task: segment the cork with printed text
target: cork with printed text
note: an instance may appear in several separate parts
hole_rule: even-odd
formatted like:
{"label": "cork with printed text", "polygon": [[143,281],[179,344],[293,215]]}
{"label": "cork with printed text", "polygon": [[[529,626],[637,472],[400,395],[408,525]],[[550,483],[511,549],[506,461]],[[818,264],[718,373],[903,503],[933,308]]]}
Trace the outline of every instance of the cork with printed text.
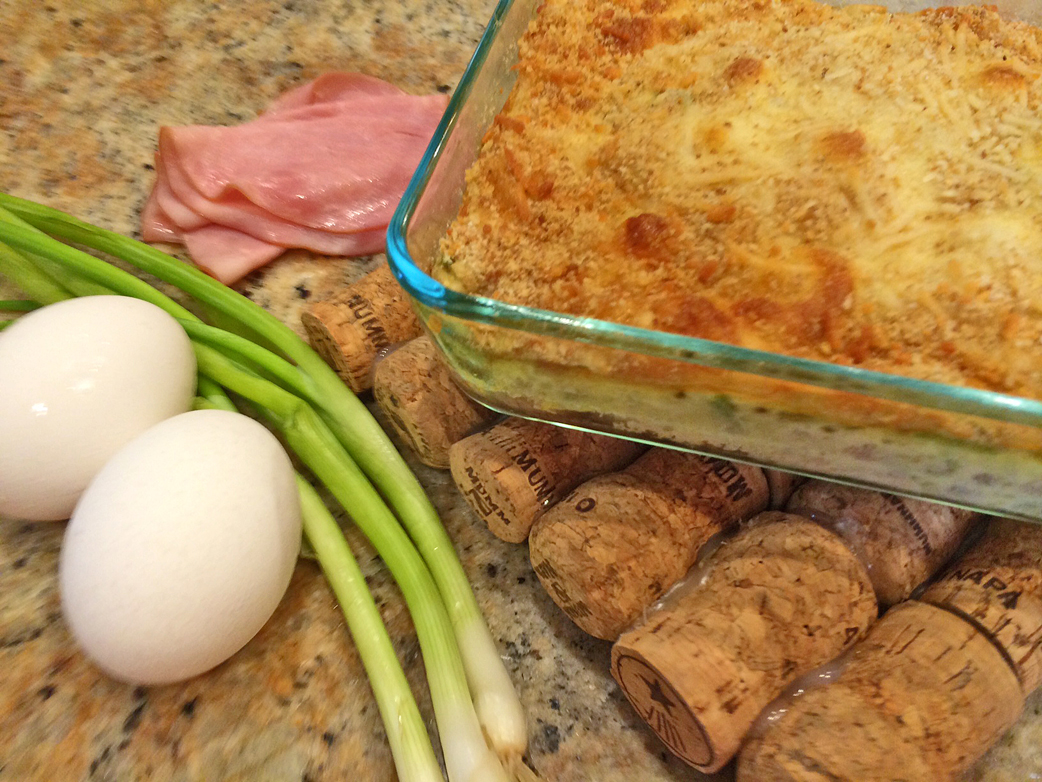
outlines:
{"label": "cork with printed text", "polygon": [[1020,680],[1025,694],[1034,691],[1042,681],[1042,526],[994,518],[978,542],[952,565],[938,581],[928,587],[920,599],[960,614],[976,624],[994,641],[1009,660]]}
{"label": "cork with printed text", "polygon": [[462,495],[495,535],[505,541],[518,543],[526,540],[535,521],[576,486],[595,475],[624,467],[646,450],[646,446],[626,440],[518,418],[509,418],[499,424],[456,443],[448,452],[451,474]]}
{"label": "cork with printed text", "polygon": [[438,469],[448,469],[450,447],[459,440],[499,418],[499,414],[473,401],[457,386],[429,337],[423,336],[404,343],[377,361],[373,377],[373,396],[395,430],[425,464]]}
{"label": "cork with printed text", "polygon": [[805,516],[830,529],[843,538],[868,568],[877,597],[882,605],[892,605],[908,598],[916,588],[934,574],[954,553],[970,529],[979,519],[979,514],[966,510],[873,490],[812,479],[796,489],[785,508],[789,511]]}
{"label": "cork with printed text", "polygon": [[837,536],[814,523],[791,514],[769,511],[757,516],[704,561],[634,629],[622,635],[612,649],[612,673],[638,713],[678,757],[707,773],[720,769],[734,756],[757,715],[797,677],[833,658],[857,641],[877,617],[877,603],[865,568]]}
{"label": "cork with printed text", "polygon": [[620,472],[600,476],[584,483],[548,512],[534,526],[529,540],[531,565],[548,593],[579,627],[598,638],[614,640],[691,568],[703,546],[711,539],[768,506],[768,485],[762,469],[717,458],[662,448],[653,448]]}
{"label": "cork with printed text", "polygon": [[910,600],[891,609],[820,685],[803,685],[799,696],[774,703],[741,750],[737,767],[737,782],[803,782],[810,779],[836,782],[957,781],[1018,718],[1025,702],[1016,676],[992,642],[977,627],[945,609]]}
{"label": "cork with printed text", "polygon": [[301,320],[310,344],[327,361],[355,394],[371,389],[373,364],[380,351],[421,335],[421,326],[413,311],[408,297],[398,284],[387,265],[383,264],[333,297],[313,303],[302,313]]}

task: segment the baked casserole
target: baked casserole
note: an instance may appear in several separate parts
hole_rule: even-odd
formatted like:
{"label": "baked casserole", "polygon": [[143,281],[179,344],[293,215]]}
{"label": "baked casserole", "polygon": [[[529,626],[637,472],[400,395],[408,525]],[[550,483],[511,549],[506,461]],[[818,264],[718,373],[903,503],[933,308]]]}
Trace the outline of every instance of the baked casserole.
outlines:
{"label": "baked casserole", "polygon": [[1034,398],[1042,378],[1042,121],[1039,115],[1042,32],[1026,24],[1005,20],[990,8],[945,8],[904,15],[874,6],[833,7],[804,0],[545,0],[520,44],[516,86],[483,140],[477,162],[469,169],[460,212],[443,240],[433,275],[449,288],[510,303],[697,337],[775,353]]}

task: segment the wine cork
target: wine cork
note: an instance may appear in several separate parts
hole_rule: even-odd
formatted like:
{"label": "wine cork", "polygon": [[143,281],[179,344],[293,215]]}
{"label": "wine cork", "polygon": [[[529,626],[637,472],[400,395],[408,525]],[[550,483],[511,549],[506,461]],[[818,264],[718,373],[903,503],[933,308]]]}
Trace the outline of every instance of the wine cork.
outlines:
{"label": "wine cork", "polygon": [[920,600],[946,608],[963,616],[978,625],[996,644],[1009,660],[1020,680],[1025,694],[1032,692],[1042,681],[1042,527],[1003,519],[991,521],[980,541],[954,563],[940,579],[926,589]]}
{"label": "wine cork", "polygon": [[689,570],[706,541],[767,507],[768,485],[761,469],[706,456],[654,447],[621,472],[603,475],[586,482],[548,512],[534,525],[529,542],[531,565],[550,596],[580,628],[599,638],[613,640]]}
{"label": "wine cork", "polygon": [[524,542],[537,518],[579,484],[597,474],[622,468],[638,456],[647,447],[630,441],[517,418],[510,418],[484,432],[479,432],[456,443],[449,451],[450,473],[463,496],[496,536],[508,542]]}
{"label": "wine cork", "polygon": [[314,303],[303,312],[301,320],[311,346],[331,365],[353,392],[359,393],[369,390],[372,384],[372,367],[379,353],[392,345],[412,339],[421,334],[421,327],[413,311],[408,297],[398,284],[387,265],[381,265],[360,280],[348,286],[332,298]]}
{"label": "wine cork", "polygon": [[373,378],[373,396],[395,430],[416,453],[422,463],[440,469],[449,468],[449,449],[455,442],[498,418],[499,414],[473,401],[457,386],[430,339],[424,336],[413,339],[394,350],[377,362]]}
{"label": "wine cork", "polygon": [[710,556],[647,617],[641,626],[622,635],[612,650],[612,674],[640,715],[678,757],[708,773],[719,769],[732,758],[757,715],[795,678],[837,656],[862,635],[877,615],[876,601],[865,568],[837,536],[804,518],[774,511],[761,514]]}
{"label": "wine cork", "polygon": [[773,510],[783,510],[796,488],[808,480],[803,476],[774,469],[764,469],[764,474],[767,480],[770,495],[769,508]]}
{"label": "wine cork", "polygon": [[1016,676],[991,641],[971,624],[944,609],[912,600],[892,608],[851,652],[837,677],[823,686],[803,690],[796,699],[783,700],[767,711],[741,752],[737,769],[737,782],[789,782],[824,779],[833,782],[892,782],[896,780],[956,780],[1017,720],[1025,702]]}
{"label": "wine cork", "polygon": [[950,558],[979,516],[970,511],[867,489],[852,487],[820,480],[811,480],[796,489],[785,508],[790,512],[803,515],[828,528],[843,538],[867,567],[877,596],[882,606],[891,605],[906,599]]}

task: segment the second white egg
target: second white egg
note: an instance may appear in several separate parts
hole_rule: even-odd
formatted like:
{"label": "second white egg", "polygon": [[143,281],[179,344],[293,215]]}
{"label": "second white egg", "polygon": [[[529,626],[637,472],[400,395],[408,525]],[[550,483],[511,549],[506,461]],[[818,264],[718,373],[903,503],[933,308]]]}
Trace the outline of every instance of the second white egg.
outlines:
{"label": "second white egg", "polygon": [[113,677],[133,683],[158,684],[187,679],[218,665],[245,645],[269,619],[287,588],[300,547],[301,515],[293,465],[277,439],[255,420],[232,412],[205,409],[176,416],[153,427],[117,453],[87,488],[69,523],[61,552],[59,574],[63,614],[74,636],[89,657]]}

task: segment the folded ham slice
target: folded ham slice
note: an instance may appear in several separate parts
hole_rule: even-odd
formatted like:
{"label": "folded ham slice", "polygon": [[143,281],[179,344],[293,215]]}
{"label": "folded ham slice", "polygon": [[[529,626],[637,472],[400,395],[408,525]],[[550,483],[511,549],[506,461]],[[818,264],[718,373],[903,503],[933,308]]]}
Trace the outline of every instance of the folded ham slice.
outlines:
{"label": "folded ham slice", "polygon": [[381,79],[364,74],[351,72],[329,72],[312,81],[291,89],[276,99],[260,117],[269,118],[285,111],[317,104],[334,102],[348,95],[403,95],[402,90]]}
{"label": "folded ham slice", "polygon": [[445,96],[411,96],[384,81],[360,74],[331,73],[283,94],[256,120],[234,127],[185,126],[161,128],[156,163],[157,180],[142,215],[142,232],[146,242],[183,242],[196,265],[228,285],[294,246],[329,255],[364,255],[383,250],[386,226],[445,108]]}

